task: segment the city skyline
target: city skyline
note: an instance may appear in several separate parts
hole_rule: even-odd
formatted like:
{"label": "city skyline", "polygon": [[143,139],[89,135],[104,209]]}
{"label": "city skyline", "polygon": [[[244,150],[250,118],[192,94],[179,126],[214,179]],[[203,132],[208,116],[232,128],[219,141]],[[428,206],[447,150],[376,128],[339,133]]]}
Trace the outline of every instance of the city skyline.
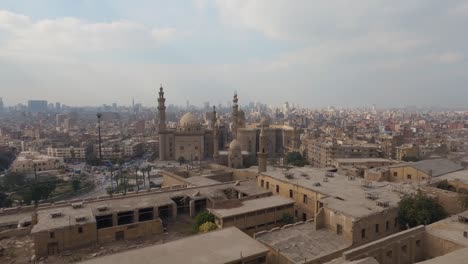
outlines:
{"label": "city skyline", "polygon": [[236,89],[244,102],[257,101],[271,105],[281,105],[284,101],[294,102],[305,107],[341,106],[350,107],[378,105],[384,107],[402,107],[407,105],[467,108],[467,63],[466,58],[468,39],[458,28],[468,22],[468,5],[463,1],[440,2],[432,1],[394,2],[390,4],[371,1],[328,3],[309,1],[301,1],[293,5],[286,1],[191,1],[183,2],[141,1],[129,3],[124,1],[46,1],[39,3],[9,0],[0,2],[0,75],[4,104],[10,106],[35,98],[71,105],[129,104],[131,97],[146,106],[155,106],[157,88],[162,82],[174,105],[184,105],[187,99],[197,106],[208,100],[213,104],[225,104]]}

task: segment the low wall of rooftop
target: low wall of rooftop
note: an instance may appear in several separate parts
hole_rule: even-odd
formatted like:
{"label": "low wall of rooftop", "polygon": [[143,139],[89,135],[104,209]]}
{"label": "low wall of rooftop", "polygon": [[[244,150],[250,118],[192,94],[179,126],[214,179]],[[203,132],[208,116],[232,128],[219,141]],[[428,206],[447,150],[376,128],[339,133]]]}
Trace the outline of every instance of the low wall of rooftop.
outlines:
{"label": "low wall of rooftop", "polygon": [[347,251],[343,253],[344,260],[353,261],[369,257],[373,257],[381,264],[389,264],[412,263],[418,262],[425,259],[424,241],[425,227],[423,226],[419,226],[414,228],[404,231],[398,233]]}
{"label": "low wall of rooftop", "polygon": [[425,187],[421,187],[421,190],[426,194],[433,196],[435,201],[441,206],[442,206],[449,215],[452,215],[460,213],[464,211],[465,210],[461,205],[459,202],[459,198],[460,194],[455,192],[445,190],[434,187],[428,186],[423,186]]}
{"label": "low wall of rooftop", "polygon": [[29,235],[31,231],[32,227],[33,226],[28,226],[30,227],[11,229],[5,230],[0,232],[0,239],[12,237],[22,236]]}

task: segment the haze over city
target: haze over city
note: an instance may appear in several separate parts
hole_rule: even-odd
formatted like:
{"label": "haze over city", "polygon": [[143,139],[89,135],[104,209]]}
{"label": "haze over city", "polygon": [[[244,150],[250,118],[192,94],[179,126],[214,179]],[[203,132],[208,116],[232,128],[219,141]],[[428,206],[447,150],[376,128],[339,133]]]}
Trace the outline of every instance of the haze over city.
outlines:
{"label": "haze over city", "polygon": [[359,106],[399,107],[408,105],[468,108],[467,71],[468,34],[464,34],[468,19],[468,2],[427,0],[405,1],[275,1],[271,0],[257,1],[129,1],[49,0],[39,1],[1,0],[0,5],[0,93],[6,106],[25,103],[30,99],[40,99],[71,105],[131,104],[132,98],[146,106],[156,106],[155,98],[159,84],[163,83],[172,104],[185,104],[186,100],[198,105],[206,101],[225,104],[236,90],[245,100],[277,105],[287,101],[306,107],[338,106],[342,107]]}

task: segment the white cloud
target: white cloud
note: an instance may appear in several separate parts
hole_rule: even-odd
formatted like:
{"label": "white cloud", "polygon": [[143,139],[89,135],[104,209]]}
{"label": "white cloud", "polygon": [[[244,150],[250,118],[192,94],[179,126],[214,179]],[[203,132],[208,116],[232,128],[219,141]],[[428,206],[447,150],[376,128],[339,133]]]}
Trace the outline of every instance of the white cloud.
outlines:
{"label": "white cloud", "polygon": [[174,28],[166,28],[162,29],[155,29],[151,31],[151,34],[154,40],[158,42],[163,42],[168,41],[172,39],[176,36],[177,30]]}
{"label": "white cloud", "polygon": [[2,44],[0,40],[0,54],[13,53],[24,55],[39,55],[44,56],[49,55],[53,56],[72,55],[85,52],[102,52],[130,48],[132,49],[150,47],[167,41],[174,37],[177,33],[176,28],[149,28],[141,24],[125,20],[106,23],[93,23],[70,17],[59,18],[34,21],[28,17],[0,10],[0,32],[6,36]]}
{"label": "white cloud", "polygon": [[448,64],[457,63],[463,60],[464,58],[464,54],[459,52],[445,52],[447,53],[443,53],[430,56],[432,60],[441,63]]}

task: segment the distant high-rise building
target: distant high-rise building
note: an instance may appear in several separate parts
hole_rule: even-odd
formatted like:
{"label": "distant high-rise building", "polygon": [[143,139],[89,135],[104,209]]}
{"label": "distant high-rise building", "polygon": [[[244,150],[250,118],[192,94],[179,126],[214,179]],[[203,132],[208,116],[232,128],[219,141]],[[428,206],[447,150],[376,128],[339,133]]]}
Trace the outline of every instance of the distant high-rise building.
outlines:
{"label": "distant high-rise building", "polygon": [[60,102],[56,102],[55,106],[55,110],[57,111],[61,111],[61,103]]}
{"label": "distant high-rise building", "polygon": [[29,100],[28,103],[28,110],[31,112],[46,112],[48,107],[48,102],[45,100]]}
{"label": "distant high-rise building", "polygon": [[0,112],[3,112],[4,108],[4,105],[3,100],[0,96]]}

